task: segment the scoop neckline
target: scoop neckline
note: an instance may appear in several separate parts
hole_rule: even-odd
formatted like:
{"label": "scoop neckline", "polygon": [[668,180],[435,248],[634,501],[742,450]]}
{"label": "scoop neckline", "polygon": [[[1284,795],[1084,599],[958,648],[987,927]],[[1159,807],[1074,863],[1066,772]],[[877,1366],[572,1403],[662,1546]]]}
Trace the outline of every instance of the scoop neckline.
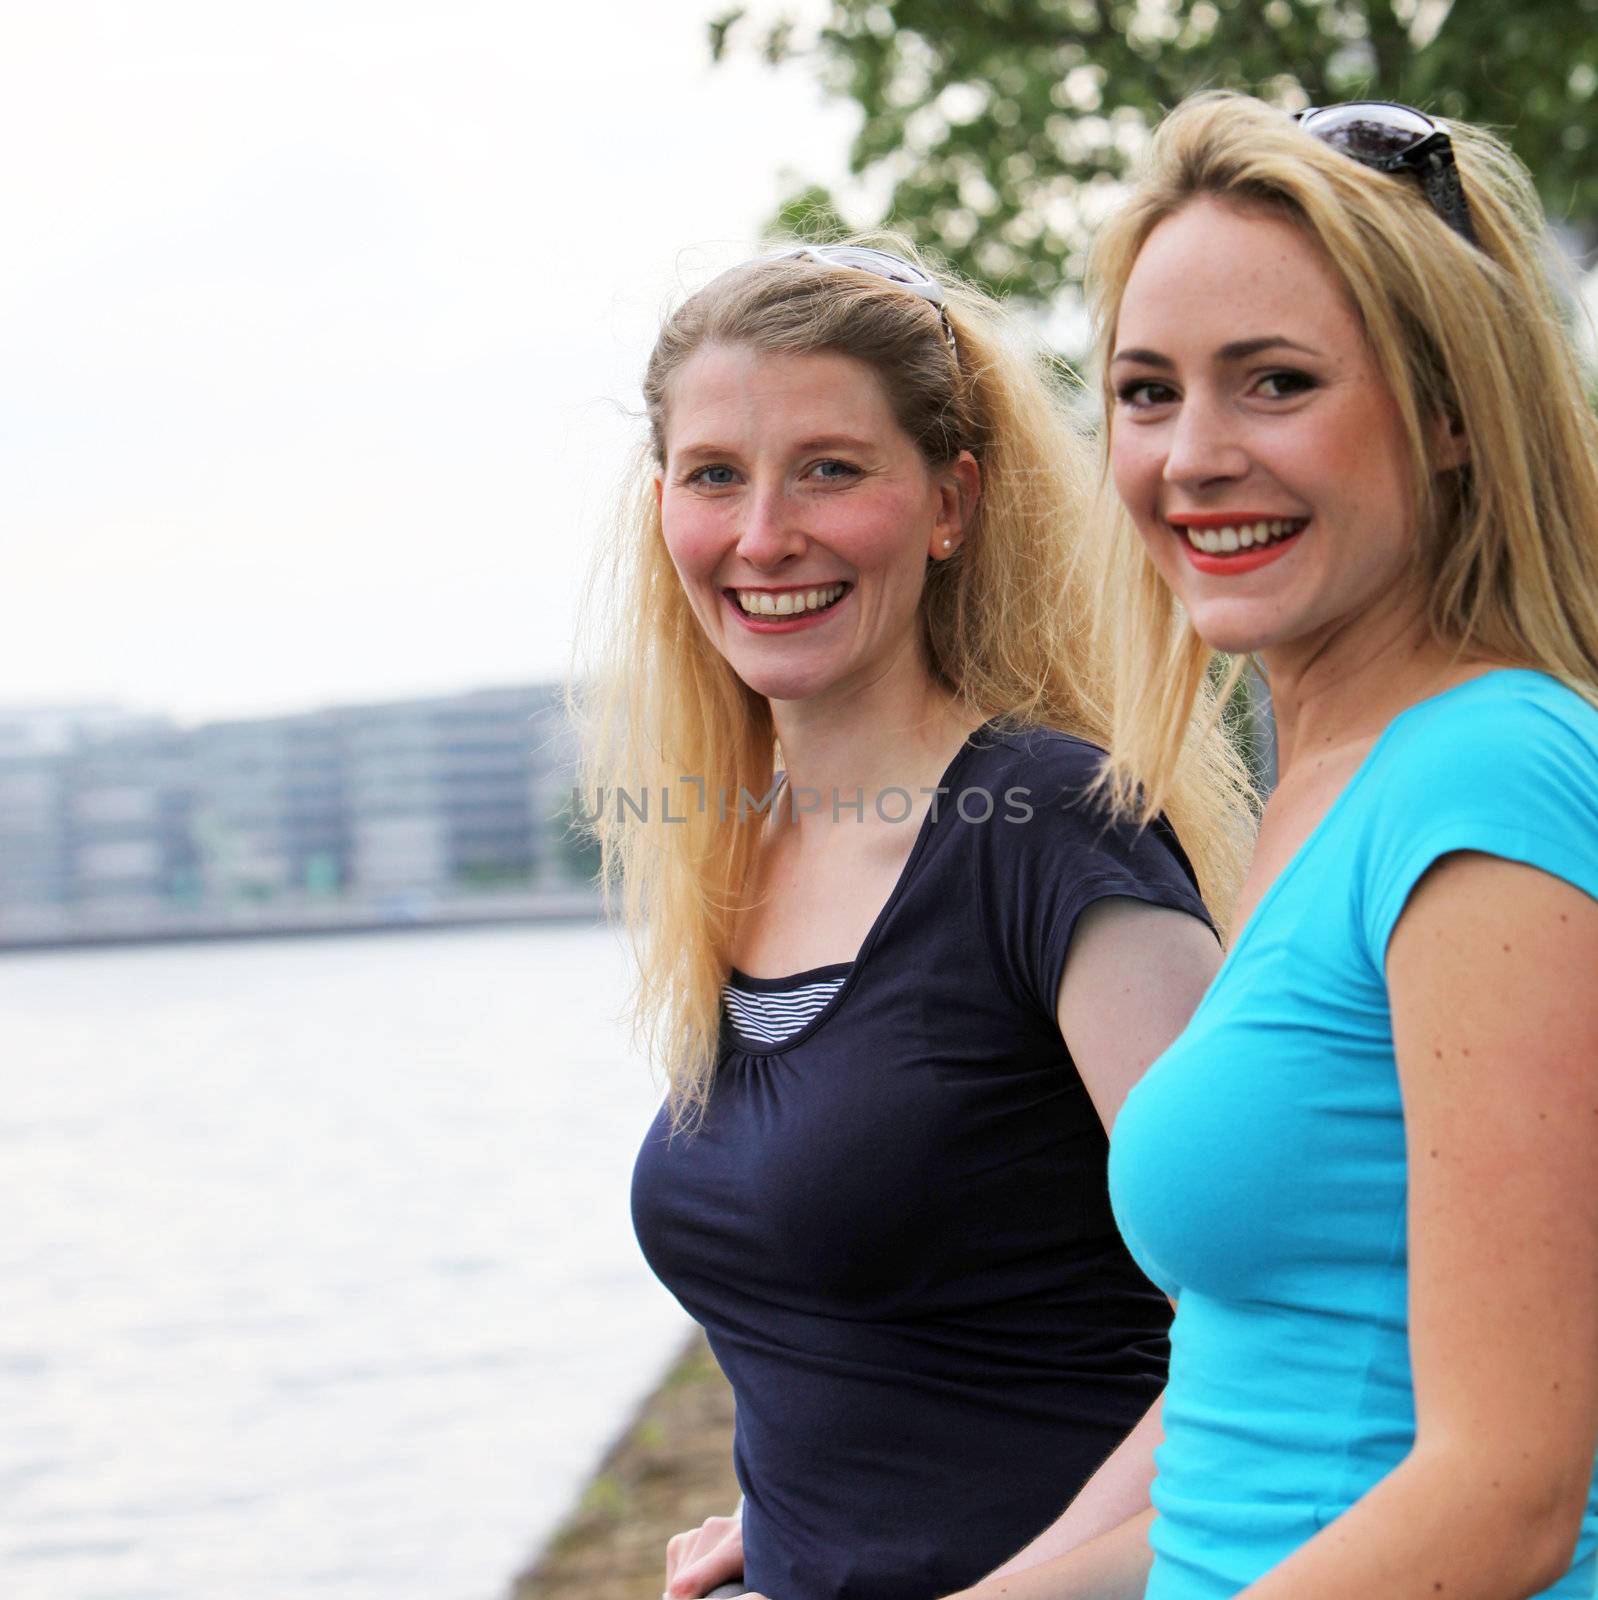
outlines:
{"label": "scoop neckline", "polygon": [[741,990],[753,993],[770,993],[799,988],[815,982],[826,981],[848,973],[852,969],[853,961],[828,964],[796,973],[772,978],[760,978],[746,973],[736,966],[729,968],[729,981]]}
{"label": "scoop neckline", "polygon": [[[732,1043],[743,1054],[759,1058],[780,1056],[805,1043],[836,1014],[851,993],[882,930],[912,880],[934,830],[943,812],[939,806],[929,806],[919,825],[917,837],[893,887],[870,926],[852,962],[837,963],[774,979],[754,978],[736,968],[728,969],[750,984],[785,986],[807,978],[844,972],[844,981],[806,1026],[776,1047],[741,1035],[731,1017],[726,1015],[726,1027]],[[970,732],[947,764],[938,782],[938,788],[949,787],[954,776],[975,750],[978,737],[989,732],[1002,732],[1002,718],[991,718]]]}

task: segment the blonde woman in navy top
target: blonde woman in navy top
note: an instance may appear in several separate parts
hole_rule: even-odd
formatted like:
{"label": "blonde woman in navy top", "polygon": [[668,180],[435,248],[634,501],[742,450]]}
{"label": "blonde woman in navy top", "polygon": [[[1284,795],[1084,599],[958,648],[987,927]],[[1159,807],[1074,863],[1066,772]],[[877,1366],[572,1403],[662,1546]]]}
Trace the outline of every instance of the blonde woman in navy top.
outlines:
{"label": "blonde woman in navy top", "polygon": [[1181,106],[1160,128],[1144,177],[1100,239],[1095,260],[1115,485],[1129,513],[1117,583],[1129,617],[1112,749],[1126,800],[1157,807],[1190,691],[1216,651],[1256,654],[1272,685],[1282,758],[1227,960],[1186,1031],[1132,1092],[1115,1129],[1110,1176],[1116,1214],[1138,1261],[1178,1303],[1151,1509],[1074,1554],[972,1594],[1046,1600],[1368,1600],[1591,1600],[1598,1567],[1598,667],[1598,436],[1545,266],[1554,257],[1527,176],[1489,135],[1378,102],[1289,115],[1240,96],[1205,96]]}
{"label": "blonde woman in navy top", "polygon": [[[1104,1130],[1132,1081],[1185,1020],[1219,960],[1205,902],[1225,914],[1245,843],[1244,781],[1229,747],[1195,715],[1182,772],[1152,826],[1116,822],[1094,797],[1107,727],[1109,662],[1089,649],[1083,513],[1092,469],[1039,353],[991,305],[893,254],[833,246],[755,260],[718,278],[667,319],[644,380],[651,441],[624,526],[612,669],[597,697],[590,790],[654,797],[653,820],[607,809],[603,843],[641,938],[639,1014],[670,1077],[670,1094],[636,1164],[634,1214],[648,1259],[706,1330],[738,1400],[735,1462],[746,1506],[671,1542],[669,1592],[695,1596],[733,1575],[791,1600],[916,1600],[978,1577],[1040,1533],[1147,1412],[1162,1383],[1168,1305],[1130,1263],[1107,1207]],[[1112,1524],[1146,1496],[1147,1450],[1132,1446],[1055,1532],[1065,1545]]]}

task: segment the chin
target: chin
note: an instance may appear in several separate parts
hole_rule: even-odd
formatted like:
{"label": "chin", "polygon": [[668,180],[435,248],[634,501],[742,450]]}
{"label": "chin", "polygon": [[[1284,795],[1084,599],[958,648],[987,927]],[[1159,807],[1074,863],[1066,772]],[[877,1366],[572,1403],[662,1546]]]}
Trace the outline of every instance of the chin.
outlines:
{"label": "chin", "polygon": [[739,677],[751,692],[771,701],[795,702],[810,699],[823,692],[831,685],[829,680],[812,672],[781,671],[768,668],[737,672]]}
{"label": "chin", "polygon": [[1211,631],[1197,630],[1204,645],[1212,651],[1229,656],[1253,655],[1264,649],[1268,649],[1273,640],[1247,631],[1235,632],[1223,630]]}
{"label": "chin", "polygon": [[1248,615],[1251,608],[1228,605],[1210,605],[1189,611],[1189,621],[1204,644],[1213,650],[1230,655],[1253,654],[1280,641],[1280,627],[1257,615]]}

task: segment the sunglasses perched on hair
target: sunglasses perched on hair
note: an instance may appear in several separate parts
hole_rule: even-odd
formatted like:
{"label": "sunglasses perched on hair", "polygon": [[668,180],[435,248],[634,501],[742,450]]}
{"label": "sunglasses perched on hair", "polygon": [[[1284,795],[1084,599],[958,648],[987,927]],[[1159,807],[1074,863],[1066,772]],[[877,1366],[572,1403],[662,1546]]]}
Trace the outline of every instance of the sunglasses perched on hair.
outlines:
{"label": "sunglasses perched on hair", "polygon": [[920,267],[890,252],[866,246],[814,244],[802,246],[786,253],[778,259],[805,259],[824,265],[862,271],[900,286],[930,303],[937,309],[945,340],[957,364],[959,356],[955,335],[947,312],[943,287]]}
{"label": "sunglasses perched on hair", "polygon": [[1478,244],[1468,203],[1457,169],[1451,139],[1445,128],[1415,108],[1393,102],[1363,101],[1309,109],[1297,113],[1295,119],[1306,132],[1371,169],[1387,174],[1407,173],[1416,176],[1431,207],[1448,226],[1472,245]]}

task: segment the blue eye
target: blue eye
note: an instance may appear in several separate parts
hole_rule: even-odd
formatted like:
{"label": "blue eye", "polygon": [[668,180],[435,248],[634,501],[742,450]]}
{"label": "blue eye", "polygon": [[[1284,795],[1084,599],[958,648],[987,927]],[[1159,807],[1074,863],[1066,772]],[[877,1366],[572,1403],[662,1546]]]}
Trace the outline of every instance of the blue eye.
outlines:
{"label": "blue eye", "polygon": [[826,480],[838,481],[856,476],[859,470],[849,463],[835,459],[828,459],[815,463],[811,470],[814,475]]}
{"label": "blue eye", "polygon": [[686,482],[712,488],[729,487],[737,478],[732,468],[721,464],[710,464],[695,469],[686,476]]}

